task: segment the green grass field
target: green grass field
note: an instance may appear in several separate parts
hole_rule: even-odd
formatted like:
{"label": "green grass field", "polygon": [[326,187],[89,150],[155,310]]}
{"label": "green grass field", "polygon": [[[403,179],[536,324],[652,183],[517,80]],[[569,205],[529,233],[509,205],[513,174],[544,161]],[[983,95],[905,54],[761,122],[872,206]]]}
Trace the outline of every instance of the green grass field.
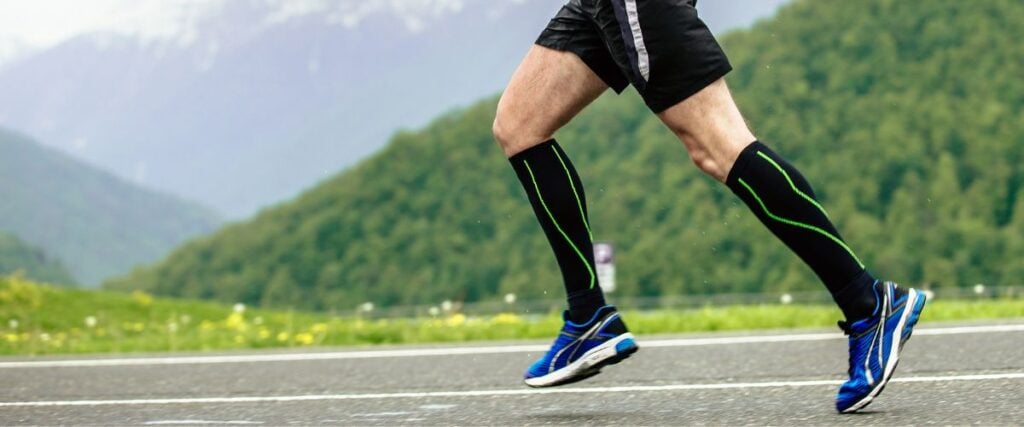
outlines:
{"label": "green grass field", "polygon": [[[215,350],[332,345],[356,345],[552,338],[561,325],[557,313],[526,317],[509,313],[477,317],[454,313],[431,318],[370,320],[351,316],[331,316],[326,314],[264,310],[198,301],[156,298],[144,293],[127,294],[60,288],[37,284],[16,276],[0,278],[0,355],[42,355],[46,354]],[[717,307],[672,311],[625,311],[626,321],[633,331],[642,334],[736,330],[833,327],[840,314],[837,309],[827,306],[799,305],[751,305]],[[1024,318],[1024,299],[989,299],[969,301],[938,300],[930,303],[923,316],[923,322],[977,319]]]}

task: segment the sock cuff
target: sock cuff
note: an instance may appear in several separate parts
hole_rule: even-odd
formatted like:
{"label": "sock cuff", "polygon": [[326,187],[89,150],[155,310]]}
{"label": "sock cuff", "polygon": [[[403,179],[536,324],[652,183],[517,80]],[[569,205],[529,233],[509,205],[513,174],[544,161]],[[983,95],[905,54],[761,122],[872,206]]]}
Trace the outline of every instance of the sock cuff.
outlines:
{"label": "sock cuff", "polygon": [[833,298],[842,311],[848,322],[856,321],[877,313],[881,302],[879,298],[877,285],[880,283],[867,269],[863,269],[839,290],[833,292]]}
{"label": "sock cuff", "polygon": [[594,288],[576,291],[568,293],[567,298],[570,312],[577,318],[588,316],[606,304],[603,291],[596,283]]}
{"label": "sock cuff", "polygon": [[548,153],[551,146],[557,146],[557,141],[553,138],[548,140],[522,151],[510,157],[509,160],[515,162],[535,157],[540,153]]}
{"label": "sock cuff", "polygon": [[726,179],[726,185],[735,191],[739,185],[738,181],[746,169],[750,161],[758,150],[769,151],[765,145],[759,141],[755,140],[743,149],[735,162]]}
{"label": "sock cuff", "polygon": [[840,289],[835,294],[837,298],[845,298],[851,296],[848,294],[860,292],[866,284],[872,285],[878,280],[865,268],[852,278]]}
{"label": "sock cuff", "polygon": [[590,288],[573,292],[572,292],[567,295],[569,299],[587,299],[597,297],[601,297],[603,300],[603,290],[598,286],[593,287],[595,288]]}

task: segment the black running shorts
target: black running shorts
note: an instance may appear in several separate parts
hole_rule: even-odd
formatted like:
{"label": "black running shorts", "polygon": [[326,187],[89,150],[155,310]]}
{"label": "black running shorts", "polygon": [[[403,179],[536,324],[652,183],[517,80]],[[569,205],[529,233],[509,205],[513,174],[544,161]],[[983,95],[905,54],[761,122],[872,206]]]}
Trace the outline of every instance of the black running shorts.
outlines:
{"label": "black running shorts", "polygon": [[699,17],[695,7],[696,0],[570,0],[553,18],[537,40],[538,45],[576,54],[607,84],[617,92],[623,91],[631,82],[653,112],[658,113],[686,99],[731,71],[731,66],[726,56],[710,31]]}

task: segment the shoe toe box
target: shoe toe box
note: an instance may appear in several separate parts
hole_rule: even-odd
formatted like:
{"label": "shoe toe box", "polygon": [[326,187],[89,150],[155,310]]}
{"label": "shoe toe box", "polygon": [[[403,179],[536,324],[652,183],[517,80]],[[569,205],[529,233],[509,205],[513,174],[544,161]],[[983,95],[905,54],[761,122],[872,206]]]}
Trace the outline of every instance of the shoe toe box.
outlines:
{"label": "shoe toe box", "polygon": [[545,357],[540,359],[535,362],[525,371],[524,375],[524,379],[529,379],[543,376],[549,373],[549,369],[550,362],[547,357]]}
{"label": "shoe toe box", "polygon": [[870,385],[863,379],[858,378],[849,380],[842,384],[837,395],[836,402],[836,407],[838,411],[842,412],[855,404],[861,400],[869,394],[871,389]]}

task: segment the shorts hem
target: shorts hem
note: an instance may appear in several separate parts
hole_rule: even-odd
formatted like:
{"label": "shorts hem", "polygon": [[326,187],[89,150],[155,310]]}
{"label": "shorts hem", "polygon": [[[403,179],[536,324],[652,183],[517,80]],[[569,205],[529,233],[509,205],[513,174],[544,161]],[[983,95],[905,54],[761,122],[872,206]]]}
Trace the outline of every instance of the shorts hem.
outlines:
{"label": "shorts hem", "polygon": [[670,95],[653,99],[649,99],[644,95],[645,102],[650,110],[656,114],[660,113],[677,104],[684,101],[695,94],[732,71],[732,66],[726,62],[705,75],[701,78],[696,80],[677,91],[673,91]]}
{"label": "shorts hem", "polygon": [[[543,35],[533,44],[559,51],[572,53],[581,59],[588,67],[593,72],[610,88],[617,94],[621,94],[629,85],[629,82],[615,77],[619,75],[611,76],[605,74],[612,73],[588,56],[570,48],[571,40],[565,40],[557,42]],[[619,73],[617,67],[613,73]]]}

